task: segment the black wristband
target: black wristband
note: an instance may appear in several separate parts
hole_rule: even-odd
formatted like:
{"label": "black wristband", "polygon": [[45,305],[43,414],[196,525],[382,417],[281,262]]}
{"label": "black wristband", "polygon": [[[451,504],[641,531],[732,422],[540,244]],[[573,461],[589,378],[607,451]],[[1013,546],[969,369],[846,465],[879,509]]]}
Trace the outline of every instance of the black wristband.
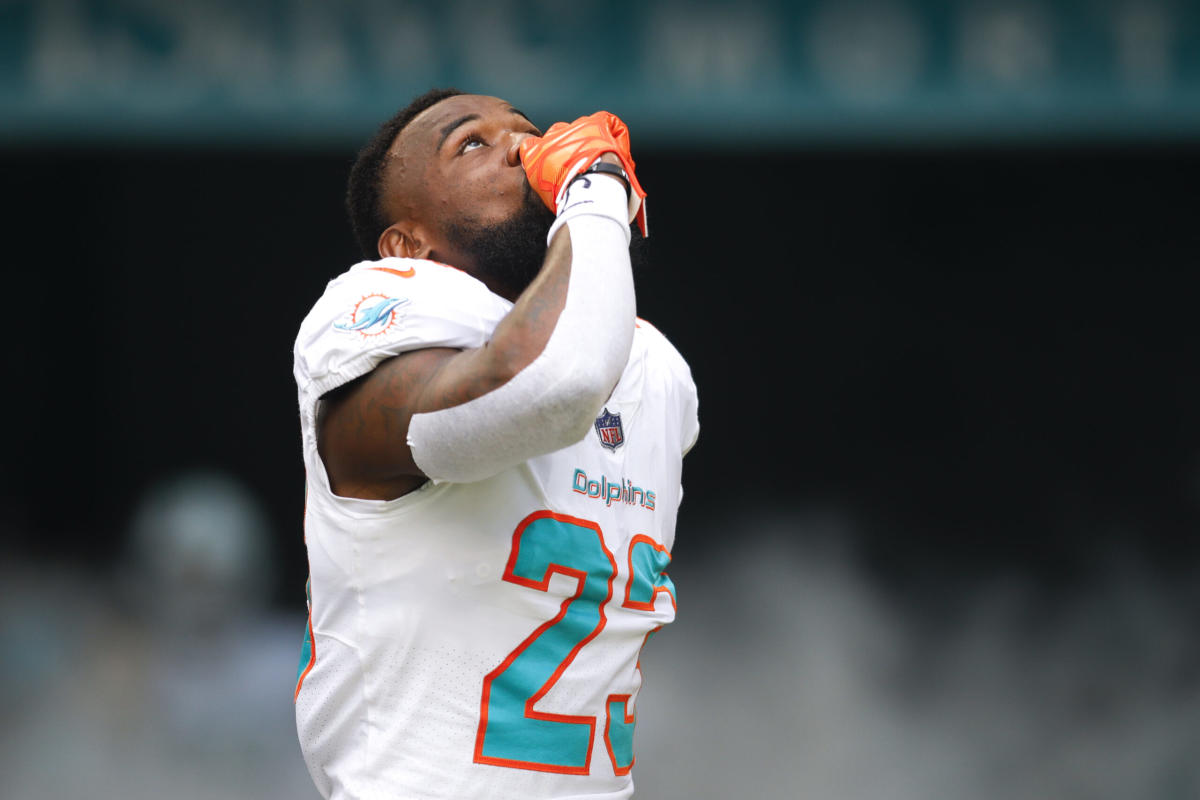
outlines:
{"label": "black wristband", "polygon": [[625,170],[621,165],[602,161],[597,161],[588,168],[582,171],[576,178],[577,179],[591,173],[599,173],[612,175],[622,179],[628,198],[632,195],[631,183]]}

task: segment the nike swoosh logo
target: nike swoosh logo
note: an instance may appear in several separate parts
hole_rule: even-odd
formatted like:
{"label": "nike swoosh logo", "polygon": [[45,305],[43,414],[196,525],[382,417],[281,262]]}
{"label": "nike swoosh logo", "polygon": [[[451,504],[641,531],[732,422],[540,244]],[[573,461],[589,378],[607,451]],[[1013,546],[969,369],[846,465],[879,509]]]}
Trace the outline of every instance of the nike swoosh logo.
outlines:
{"label": "nike swoosh logo", "polygon": [[410,278],[415,276],[415,268],[410,267],[402,271],[386,267],[375,267],[369,269],[389,273],[404,278]]}

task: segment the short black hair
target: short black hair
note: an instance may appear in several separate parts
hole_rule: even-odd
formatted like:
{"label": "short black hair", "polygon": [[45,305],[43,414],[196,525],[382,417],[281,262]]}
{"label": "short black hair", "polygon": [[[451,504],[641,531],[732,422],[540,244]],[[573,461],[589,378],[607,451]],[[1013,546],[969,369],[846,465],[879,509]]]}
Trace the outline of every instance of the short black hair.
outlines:
{"label": "short black hair", "polygon": [[384,170],[387,153],[397,136],[417,115],[444,99],[464,93],[454,87],[429,90],[415,99],[380,126],[372,138],[359,152],[349,174],[345,201],[353,233],[365,258],[372,260],[378,258],[378,239],[393,221],[386,218],[382,204]]}

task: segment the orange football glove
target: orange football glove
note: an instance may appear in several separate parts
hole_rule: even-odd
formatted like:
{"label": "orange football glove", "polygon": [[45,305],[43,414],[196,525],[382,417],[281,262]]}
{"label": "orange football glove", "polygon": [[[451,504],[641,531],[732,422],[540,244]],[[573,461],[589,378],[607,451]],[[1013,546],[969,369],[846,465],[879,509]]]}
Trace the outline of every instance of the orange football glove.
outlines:
{"label": "orange football glove", "polygon": [[531,186],[551,211],[556,213],[566,187],[574,177],[591,165],[604,153],[612,152],[619,158],[630,181],[630,220],[636,219],[643,235],[647,236],[645,192],[636,178],[630,147],[628,128],[619,118],[608,112],[600,111],[568,123],[554,123],[542,137],[530,137],[520,143],[519,154]]}

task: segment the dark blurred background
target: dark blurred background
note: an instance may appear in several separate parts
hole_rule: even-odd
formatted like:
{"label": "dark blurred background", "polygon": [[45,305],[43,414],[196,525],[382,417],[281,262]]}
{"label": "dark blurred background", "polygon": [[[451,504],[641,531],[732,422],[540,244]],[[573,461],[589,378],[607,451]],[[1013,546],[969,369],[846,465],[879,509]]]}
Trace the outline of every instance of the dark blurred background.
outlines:
{"label": "dark blurred background", "polygon": [[[691,363],[701,398],[702,439],[687,460],[673,575],[681,590],[680,621],[647,661],[665,677],[657,721],[639,725],[639,783],[648,796],[997,797],[1198,797],[1200,773],[1185,755],[1200,743],[1200,661],[1195,644],[1200,510],[1200,331],[1193,311],[1200,191],[1200,12],[1185,1],[996,0],[992,2],[497,3],[174,3],[51,0],[0,3],[0,174],[4,174],[11,347],[0,491],[3,498],[5,708],[45,734],[2,743],[0,763],[21,765],[22,797],[56,797],[72,784],[47,780],[58,739],[117,747],[78,781],[139,797],[110,767],[153,740],[166,749],[138,759],[179,797],[311,795],[286,717],[304,613],[303,478],[290,348],[299,322],[328,280],[358,259],[341,202],[354,151],[391,112],[433,84],[502,95],[543,125],[606,107],[629,122],[640,180],[649,190],[652,264],[637,276],[639,312],[667,334]],[[84,715],[62,696],[96,660],[111,668],[110,700]],[[247,712],[227,691],[260,676],[273,727],[226,729]],[[669,728],[701,696],[732,695],[721,725],[692,719],[686,737]],[[229,784],[184,790],[184,762],[223,765]]]}

